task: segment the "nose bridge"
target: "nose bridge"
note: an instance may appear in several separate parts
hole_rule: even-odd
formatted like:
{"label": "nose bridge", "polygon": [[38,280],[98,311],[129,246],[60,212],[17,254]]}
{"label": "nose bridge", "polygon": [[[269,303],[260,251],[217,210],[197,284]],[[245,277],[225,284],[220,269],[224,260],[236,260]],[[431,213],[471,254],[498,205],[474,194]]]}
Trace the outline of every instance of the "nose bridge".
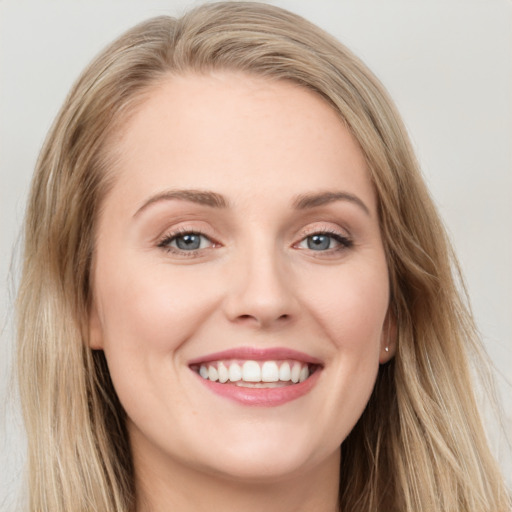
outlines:
{"label": "nose bridge", "polygon": [[262,327],[270,326],[274,322],[288,320],[294,316],[296,303],[286,263],[286,255],[278,248],[274,242],[264,237],[259,237],[251,243],[238,251],[231,262],[229,273],[231,277],[228,292],[226,312],[230,320],[240,322],[249,322]]}

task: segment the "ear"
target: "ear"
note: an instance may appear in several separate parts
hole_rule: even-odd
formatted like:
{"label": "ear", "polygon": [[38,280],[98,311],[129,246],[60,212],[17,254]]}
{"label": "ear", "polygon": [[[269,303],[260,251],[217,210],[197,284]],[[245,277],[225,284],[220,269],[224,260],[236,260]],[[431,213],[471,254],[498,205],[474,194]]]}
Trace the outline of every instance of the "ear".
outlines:
{"label": "ear", "polygon": [[99,350],[103,349],[103,335],[102,326],[96,303],[93,301],[90,308],[89,316],[89,320],[88,343],[89,347],[94,350]]}
{"label": "ear", "polygon": [[396,352],[397,342],[397,329],[395,317],[390,308],[386,316],[383,326],[381,337],[379,363],[384,364],[391,360],[394,356]]}

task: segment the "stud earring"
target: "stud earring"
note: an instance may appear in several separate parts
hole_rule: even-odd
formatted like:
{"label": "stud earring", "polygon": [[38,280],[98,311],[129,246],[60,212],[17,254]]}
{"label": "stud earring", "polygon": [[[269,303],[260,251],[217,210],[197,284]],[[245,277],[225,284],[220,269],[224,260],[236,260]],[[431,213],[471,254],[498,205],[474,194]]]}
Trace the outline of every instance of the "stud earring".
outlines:
{"label": "stud earring", "polygon": [[389,348],[387,345],[385,348],[386,353],[387,352],[389,352]]}

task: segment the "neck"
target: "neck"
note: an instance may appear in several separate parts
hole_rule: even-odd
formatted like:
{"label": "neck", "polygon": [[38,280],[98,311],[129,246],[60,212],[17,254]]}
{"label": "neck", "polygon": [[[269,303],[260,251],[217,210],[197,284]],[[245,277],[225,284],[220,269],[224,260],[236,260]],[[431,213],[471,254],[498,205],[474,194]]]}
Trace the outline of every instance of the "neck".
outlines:
{"label": "neck", "polygon": [[311,512],[338,512],[339,460],[339,452],[320,467],[298,472],[294,475],[257,480],[241,479],[201,471],[173,461],[165,460],[165,467],[151,459],[151,464],[146,464],[144,458],[134,457],[137,495],[137,512],[169,512],[175,510],[182,512],[216,511],[229,512],[262,512]]}

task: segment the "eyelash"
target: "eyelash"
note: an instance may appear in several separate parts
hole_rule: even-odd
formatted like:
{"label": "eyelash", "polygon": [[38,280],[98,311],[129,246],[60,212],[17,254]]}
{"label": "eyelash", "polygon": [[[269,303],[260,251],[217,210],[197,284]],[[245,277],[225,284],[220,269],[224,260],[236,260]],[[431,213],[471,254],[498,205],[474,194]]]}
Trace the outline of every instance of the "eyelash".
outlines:
{"label": "eyelash", "polygon": [[218,245],[212,238],[212,237],[199,230],[183,228],[179,228],[169,233],[168,233],[159,241],[158,246],[167,252],[186,257],[195,257],[201,255],[201,251],[205,251],[205,248],[201,248],[192,250],[182,250],[178,248],[170,246],[171,243],[180,237],[187,235],[192,235],[205,238],[213,245],[207,248],[208,249]]}
{"label": "eyelash", "polygon": [[[158,242],[157,246],[167,252],[187,257],[195,257],[200,256],[205,249],[209,249],[219,245],[208,235],[199,230],[183,228],[179,228],[169,233],[168,233]],[[333,239],[339,244],[338,247],[315,251],[314,249],[309,249],[312,253],[327,254],[333,254],[353,247],[354,243],[349,237],[345,236],[334,230],[330,229],[317,229],[308,233],[304,233],[298,243],[294,244],[294,248],[308,239],[316,235],[323,236],[327,236]],[[192,235],[206,238],[212,245],[206,248],[201,248],[190,250],[183,250],[169,245],[174,241],[186,235]]]}
{"label": "eyelash", "polygon": [[303,235],[301,239],[297,245],[302,243],[308,239],[316,235],[323,236],[327,236],[335,240],[339,244],[338,247],[327,249],[328,250],[316,251],[310,248],[309,250],[314,253],[319,253],[315,255],[318,256],[324,254],[331,254],[346,250],[352,248],[355,243],[348,237],[339,233],[340,232],[330,229],[317,229]]}

